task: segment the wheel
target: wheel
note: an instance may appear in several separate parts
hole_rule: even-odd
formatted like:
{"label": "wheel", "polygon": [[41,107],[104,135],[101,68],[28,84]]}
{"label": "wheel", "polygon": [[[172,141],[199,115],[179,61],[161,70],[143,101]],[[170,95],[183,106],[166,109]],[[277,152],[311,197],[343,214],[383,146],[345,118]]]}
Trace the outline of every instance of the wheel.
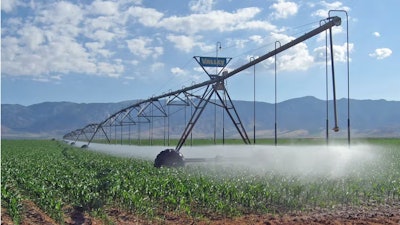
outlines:
{"label": "wheel", "polygon": [[163,167],[180,167],[184,166],[184,162],[183,155],[173,149],[168,149],[161,151],[157,156],[154,162],[154,166],[158,168]]}

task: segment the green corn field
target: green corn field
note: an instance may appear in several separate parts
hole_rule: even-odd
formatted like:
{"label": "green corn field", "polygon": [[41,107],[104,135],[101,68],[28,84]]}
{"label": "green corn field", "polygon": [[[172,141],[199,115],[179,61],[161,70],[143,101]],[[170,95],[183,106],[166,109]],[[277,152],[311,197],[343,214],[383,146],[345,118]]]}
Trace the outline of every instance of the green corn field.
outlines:
{"label": "green corn field", "polygon": [[135,159],[110,156],[74,147],[58,141],[36,140],[2,140],[1,149],[1,203],[16,224],[20,224],[22,201],[28,200],[33,202],[48,215],[60,224],[64,223],[65,210],[69,207],[78,207],[87,212],[97,215],[103,215],[106,209],[117,208],[147,219],[161,218],[166,214],[181,215],[187,217],[232,217],[252,213],[285,213],[293,211],[306,211],[315,208],[332,208],[345,205],[355,206],[366,205],[371,202],[388,205],[400,202],[400,139],[374,139],[364,140],[379,157],[361,165],[356,165],[345,175],[337,177],[328,177],[321,175],[309,176],[293,175],[270,171],[260,171],[256,172],[252,169],[239,167],[232,168],[228,165],[217,165],[189,164],[181,168],[154,168],[153,162]]}

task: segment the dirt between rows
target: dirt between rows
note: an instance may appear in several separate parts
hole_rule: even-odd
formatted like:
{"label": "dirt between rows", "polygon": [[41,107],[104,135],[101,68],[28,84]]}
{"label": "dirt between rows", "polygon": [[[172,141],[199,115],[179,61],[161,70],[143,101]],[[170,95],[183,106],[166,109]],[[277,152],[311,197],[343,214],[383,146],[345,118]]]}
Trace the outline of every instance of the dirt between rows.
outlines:
{"label": "dirt between rows", "polygon": [[[353,207],[348,206],[334,209],[314,209],[309,212],[293,212],[280,215],[274,214],[262,214],[260,215],[252,214],[231,218],[197,218],[181,217],[177,215],[169,214],[165,215],[161,218],[150,220],[143,219],[124,211],[117,209],[108,209],[106,218],[96,218],[78,208],[64,208],[64,224],[69,225],[90,225],[113,224],[129,225],[144,224],[182,224],[217,225],[234,224],[243,225],[247,224],[262,225],[298,224],[302,225],[309,224],[330,224],[334,225],[339,224],[370,224],[374,225],[381,224],[400,224],[400,203],[389,205]],[[36,225],[34,224],[48,225],[59,224],[47,215],[33,203],[29,201],[24,201],[20,225]],[[6,209],[1,207],[1,225],[10,225],[14,224]]]}

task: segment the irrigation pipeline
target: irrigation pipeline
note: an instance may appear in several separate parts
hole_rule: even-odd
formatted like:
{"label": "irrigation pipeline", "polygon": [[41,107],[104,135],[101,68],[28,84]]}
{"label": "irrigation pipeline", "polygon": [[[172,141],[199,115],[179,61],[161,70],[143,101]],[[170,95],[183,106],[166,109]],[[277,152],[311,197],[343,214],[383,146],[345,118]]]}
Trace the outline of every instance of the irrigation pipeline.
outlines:
{"label": "irrigation pipeline", "polygon": [[[150,104],[156,102],[160,99],[168,97],[175,96],[179,95],[183,93],[187,93],[192,90],[207,86],[213,84],[219,83],[252,66],[257,64],[290,48],[328,29],[331,31],[332,26],[341,26],[341,17],[336,16],[326,18],[327,22],[324,24],[288,43],[276,48],[272,51],[253,60],[235,69],[220,76],[216,76],[212,79],[184,88],[157,96],[155,96],[145,100],[143,100],[125,108],[118,111],[110,116],[105,120],[100,123],[96,124],[89,124],[84,128],[76,130],[64,135],[64,139],[69,139],[75,137],[77,141],[78,137],[82,132],[86,137],[85,129],[90,129],[93,134],[90,139],[87,136],[87,140],[89,140],[88,144],[90,144],[97,132],[101,129],[105,133],[103,126],[108,123],[112,119],[116,120],[117,116],[122,113],[126,113],[121,120],[125,118],[134,108],[140,106],[144,104]],[[335,116],[335,126],[334,130],[338,132],[337,119]]]}

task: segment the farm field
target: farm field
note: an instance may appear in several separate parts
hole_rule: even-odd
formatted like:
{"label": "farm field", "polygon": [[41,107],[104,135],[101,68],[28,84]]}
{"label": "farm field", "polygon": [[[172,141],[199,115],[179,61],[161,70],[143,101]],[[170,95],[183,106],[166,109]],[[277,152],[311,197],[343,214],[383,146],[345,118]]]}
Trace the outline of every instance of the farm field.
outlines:
{"label": "farm field", "polygon": [[1,149],[1,190],[2,224],[241,224],[272,224],[349,223],[356,222],[398,224],[400,220],[400,139],[366,139],[356,141],[368,147],[363,153],[373,156],[363,160],[355,160],[346,168],[346,172],[336,176],[327,176],[331,173],[285,173],[279,170],[257,170],[243,166],[234,166],[230,164],[189,164],[182,168],[154,168],[152,161],[118,157],[98,153],[74,147],[58,141],[36,140],[2,140]]}

